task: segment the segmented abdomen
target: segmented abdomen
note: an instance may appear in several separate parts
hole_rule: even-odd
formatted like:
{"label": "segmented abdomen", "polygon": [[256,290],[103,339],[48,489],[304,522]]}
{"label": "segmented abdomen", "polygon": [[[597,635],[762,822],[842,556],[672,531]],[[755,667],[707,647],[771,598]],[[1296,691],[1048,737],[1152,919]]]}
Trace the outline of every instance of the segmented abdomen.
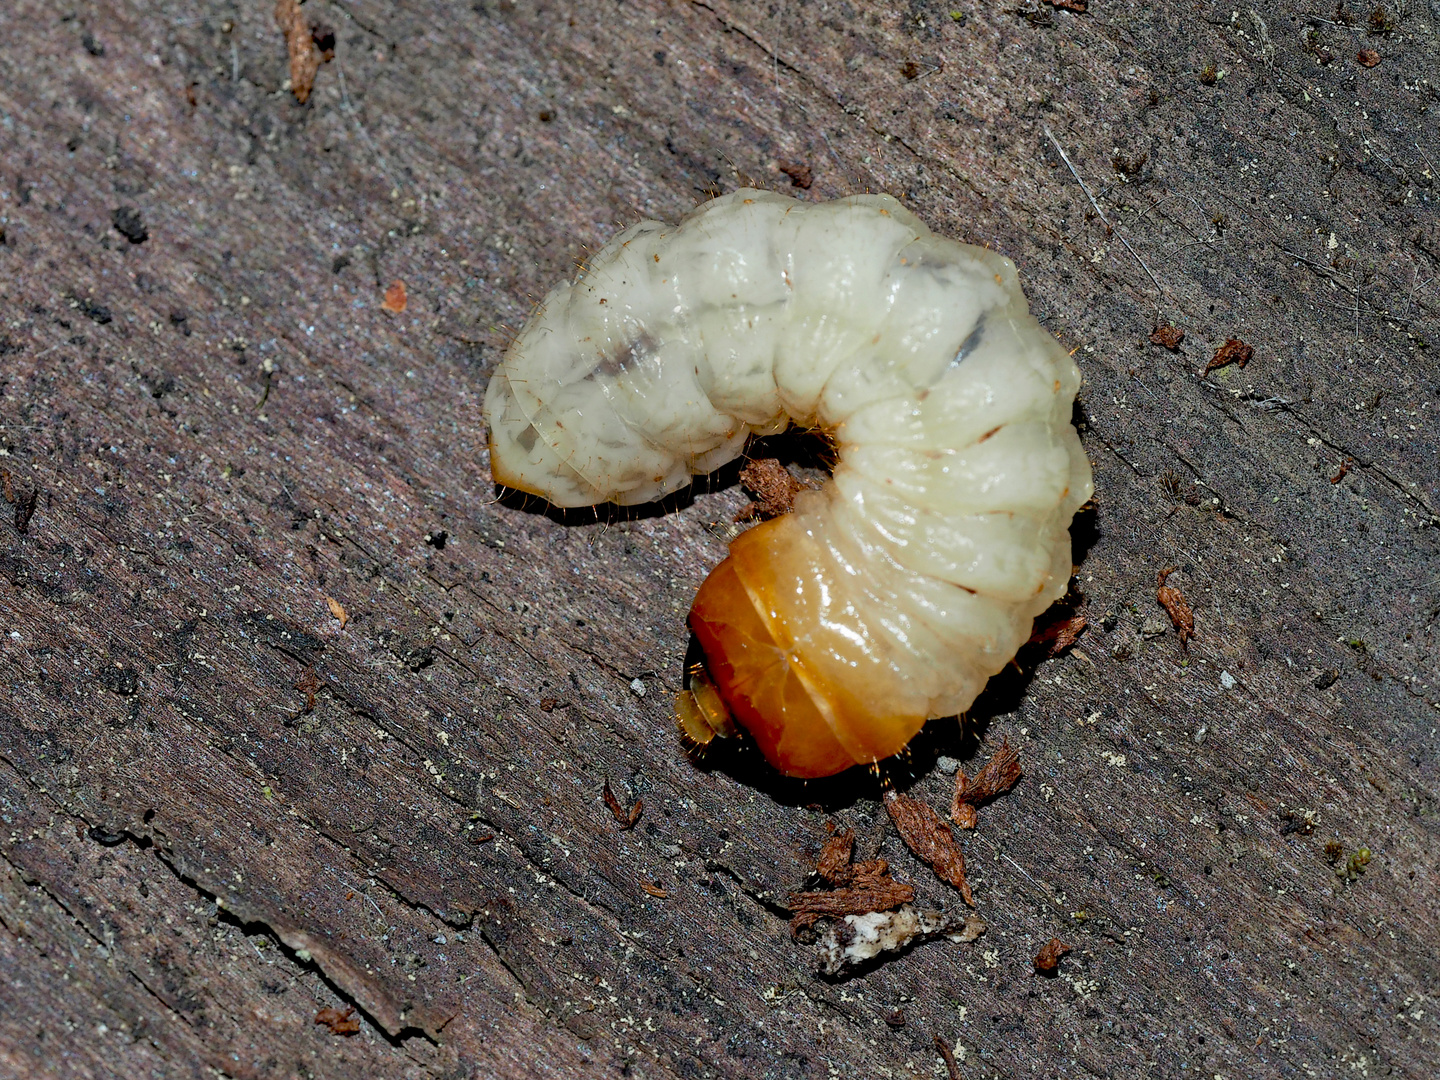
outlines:
{"label": "segmented abdomen", "polygon": [[1011,262],[992,252],[939,238],[889,196],[863,196],[812,205],[761,191],[740,191],[703,205],[677,226],[641,222],[606,244],[577,282],[554,289],[520,334],[490,383],[485,402],[494,479],[566,506],[652,501],[740,454],[750,434],[769,434],[795,423],[829,430],[839,455],[832,480],[821,491],[802,493],[792,513],[743,533],[699,591],[690,618],[719,695],[776,767],[794,776],[822,776],[898,753],[928,717],[961,713],[1028,638],[1034,617],[1065,592],[1070,572],[1069,523],[1093,490],[1090,468],[1069,419],[1080,373],[1066,352],[1030,317]]}

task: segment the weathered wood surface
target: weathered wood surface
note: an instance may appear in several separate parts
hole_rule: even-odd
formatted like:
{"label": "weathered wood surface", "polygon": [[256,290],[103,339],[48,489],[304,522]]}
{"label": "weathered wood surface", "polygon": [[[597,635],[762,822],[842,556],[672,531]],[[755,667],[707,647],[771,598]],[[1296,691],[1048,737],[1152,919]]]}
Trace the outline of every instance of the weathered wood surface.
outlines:
{"label": "weathered wood surface", "polygon": [[[267,0],[10,0],[0,8],[0,436],[16,499],[39,492],[27,532],[0,523],[0,1074],[26,1077],[937,1076],[934,1035],[959,1046],[964,1077],[1433,1077],[1438,1069],[1437,630],[1440,605],[1438,9],[1413,2],[1365,27],[1370,12],[1093,1],[1082,15],[1042,5],[799,3],[307,3],[339,39],[306,107],[285,91],[286,52]],[[724,483],[650,516],[563,519],[493,498],[478,413],[486,375],[534,300],[622,222],[679,214],[745,177],[789,191],[785,162],[813,168],[812,198],[889,190],[947,235],[993,245],[1016,259],[1036,310],[1082,362],[1083,436],[1096,468],[1099,508],[1081,531],[1077,583],[1091,627],[1070,654],[1004,677],[975,714],[979,742],[939,722],[894,777],[938,808],[950,797],[938,754],[981,759],[1002,734],[1020,745],[1028,775],[966,842],[985,935],[975,946],[928,944],[843,982],[826,982],[788,936],[780,903],[812,866],[828,820],[852,826],[934,905],[958,899],[899,846],[866,774],[809,786],[780,782],[744,753],[692,765],[674,739],[668,700],[681,680],[688,598],[724,550],[742,494]],[[1165,567],[1196,609],[1197,637],[1184,652],[1154,598]],[[605,778],[645,807],[634,831],[620,831],[600,799]],[[1035,976],[1031,958],[1054,935],[1075,946],[1054,980]],[[1354,882],[1335,876],[1326,842],[1374,852]],[[320,1007],[357,1008],[361,1032],[346,1039],[313,1022]],[[1227,337],[1255,347],[1249,365],[1199,373]],[[138,208],[149,238],[132,244],[112,224],[116,208]],[[1177,354],[1146,341],[1167,321],[1186,331]],[[379,306],[394,279],[409,287],[403,315]],[[1115,231],[1059,157],[1047,127]]]}

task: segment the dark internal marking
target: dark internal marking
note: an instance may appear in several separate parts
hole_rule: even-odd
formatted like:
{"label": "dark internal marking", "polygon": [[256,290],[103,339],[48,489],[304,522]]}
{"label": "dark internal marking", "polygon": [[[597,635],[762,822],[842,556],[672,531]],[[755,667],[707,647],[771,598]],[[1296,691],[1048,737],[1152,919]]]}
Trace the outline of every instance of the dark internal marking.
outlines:
{"label": "dark internal marking", "polygon": [[957,367],[965,361],[978,347],[983,337],[987,319],[982,315],[975,327],[960,345],[955,355],[948,366],[947,370]]}
{"label": "dark internal marking", "polygon": [[516,438],[516,444],[527,454],[532,451],[538,437],[538,433],[533,425],[528,425]]}
{"label": "dark internal marking", "polygon": [[605,357],[595,369],[593,373],[611,376],[618,376],[643,362],[654,351],[655,343],[648,334],[642,334],[639,338],[618,350],[615,354]]}

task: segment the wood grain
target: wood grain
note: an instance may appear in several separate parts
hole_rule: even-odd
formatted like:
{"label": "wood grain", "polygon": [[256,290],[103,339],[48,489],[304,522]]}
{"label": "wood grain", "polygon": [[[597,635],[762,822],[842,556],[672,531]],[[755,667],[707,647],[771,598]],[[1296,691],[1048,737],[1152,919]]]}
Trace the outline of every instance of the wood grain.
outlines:
{"label": "wood grain", "polygon": [[[23,533],[0,519],[0,1075],[34,1077],[811,1077],[944,1076],[938,1038],[965,1077],[1432,1077],[1438,1070],[1437,626],[1440,603],[1440,247],[1436,8],[1410,4],[1376,32],[1267,1],[1251,7],[1093,2],[1084,15],[1047,5],[791,3],[305,3],[301,13],[337,32],[305,106],[287,90],[288,55],[269,1],[13,0],[0,13],[0,462],[34,510]],[[561,515],[493,491],[478,410],[487,375],[533,303],[621,224],[668,217],[746,182],[813,199],[887,190],[944,233],[1014,258],[1037,314],[1077,356],[1086,380],[1077,414],[1100,494],[1076,530],[1077,602],[1088,628],[1068,653],[998,678],[965,727],[937,721],[886,777],[938,811],[951,799],[950,757],[973,773],[1005,736],[1020,752],[1026,777],[960,837],[986,935],[973,945],[930,943],[837,982],[787,933],[784,899],[805,883],[833,821],[917,889],[917,906],[955,908],[959,899],[898,842],[868,773],[808,785],[780,780],[743,749],[687,760],[669,718],[688,643],[683,613],[747,503],[730,470],[661,508]],[[1196,617],[1187,653],[1154,596],[1166,567]],[[1073,946],[1054,979],[1037,978],[1032,958],[1054,936]],[[644,817],[622,832],[601,798],[605,780]],[[1250,363],[1199,373],[1230,338],[1254,347]],[[362,1030],[347,1039],[313,1018],[354,1007]],[[1148,341],[1166,324],[1185,332],[1175,352]],[[1364,845],[1373,860],[1350,881],[1344,865]]]}

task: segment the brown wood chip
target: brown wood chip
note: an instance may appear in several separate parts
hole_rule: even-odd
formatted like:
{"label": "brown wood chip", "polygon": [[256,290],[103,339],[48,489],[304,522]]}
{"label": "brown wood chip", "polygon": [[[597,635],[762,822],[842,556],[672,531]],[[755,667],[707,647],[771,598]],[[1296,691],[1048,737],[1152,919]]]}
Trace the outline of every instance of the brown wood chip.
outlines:
{"label": "brown wood chip", "polygon": [[360,1021],[355,1015],[354,1007],[348,1007],[343,1011],[327,1007],[319,1010],[314,1017],[314,1023],[327,1026],[333,1034],[347,1037],[358,1033],[360,1029]]}
{"label": "brown wood chip", "polygon": [[759,518],[763,520],[783,515],[791,510],[795,496],[806,487],[792,475],[777,458],[751,460],[740,472],[739,479],[743,488],[752,494],[754,501],[736,514],[734,520],[738,522]]}
{"label": "brown wood chip", "polygon": [[299,103],[304,104],[310,95],[322,60],[321,52],[316,46],[310,26],[302,11],[298,0],[277,0],[274,11],[275,18],[285,38],[289,57],[289,72],[292,92]]}
{"label": "brown wood chip", "polygon": [[829,837],[823,846],[817,862],[816,873],[825,880],[833,884],[843,884],[853,878],[854,868],[851,864],[855,834],[853,830],[846,830]]}
{"label": "brown wood chip", "polygon": [[1151,343],[1162,346],[1173,351],[1177,350],[1185,335],[1183,331],[1171,324],[1167,324],[1158,327],[1150,334],[1149,339]]}
{"label": "brown wood chip", "polygon": [[38,500],[38,490],[34,489],[20,491],[14,505],[14,514],[13,523],[16,531],[23,534],[27,532],[28,526],[36,508]]}
{"label": "brown wood chip", "polygon": [[1064,955],[1071,951],[1071,947],[1052,937],[1034,958],[1034,967],[1037,972],[1043,974],[1052,974],[1056,972],[1061,959]]}
{"label": "brown wood chip", "polygon": [[1208,375],[1213,370],[1227,366],[1233,363],[1243,369],[1253,356],[1253,348],[1237,339],[1227,339],[1225,343],[1218,349],[1207,365],[1203,373]]}
{"label": "brown wood chip", "polygon": [[607,779],[604,784],[602,795],[605,803],[612,813],[616,821],[624,831],[633,828],[640,818],[643,811],[643,801],[638,798],[628,811],[624,809],[616,797]]}
{"label": "brown wood chip", "polygon": [[794,187],[802,189],[810,189],[813,182],[813,171],[809,165],[797,162],[779,162],[778,166],[779,170],[789,177]]}
{"label": "brown wood chip", "polygon": [[1084,615],[1061,611],[1060,616],[1034,632],[1026,644],[1042,649],[1045,657],[1057,656],[1072,646],[1088,625]]}
{"label": "brown wood chip", "polygon": [[928,864],[940,878],[955,887],[969,906],[976,906],[967,880],[963,853],[955,843],[951,829],[942,817],[927,805],[891,789],[885,793],[884,800],[888,812],[902,839],[914,854]]}
{"label": "brown wood chip", "polygon": [[974,829],[977,819],[976,806],[1008,790],[1023,776],[1023,769],[1019,762],[1018,751],[1009,744],[1007,740],[1002,740],[1002,744],[973,778],[967,777],[963,770],[957,771],[955,792],[950,817],[962,829]]}
{"label": "brown wood chip", "polygon": [[406,287],[403,281],[397,279],[387,287],[381,306],[383,310],[395,314],[404,313],[408,304],[408,297]]}
{"label": "brown wood chip", "polygon": [[1362,66],[1368,68],[1372,68],[1378,65],[1381,60],[1381,56],[1376,50],[1368,49],[1363,49],[1358,52],[1356,56],[1356,61]]}
{"label": "brown wood chip", "polygon": [[961,1080],[961,1076],[953,1051],[947,1041],[936,1033],[933,1037],[935,1047],[946,1067],[948,1080]]}
{"label": "brown wood chip", "polygon": [[793,935],[824,917],[833,918],[890,910],[914,899],[914,887],[890,877],[888,863],[881,858],[852,865],[854,830],[844,830],[827,839],[818,858],[815,874],[834,889],[799,892],[791,895],[788,902],[793,915],[790,926]]}
{"label": "brown wood chip", "polygon": [[661,899],[666,899],[670,896],[667,891],[644,879],[640,879],[640,883],[645,892],[653,897]]}
{"label": "brown wood chip", "polygon": [[1175,571],[1173,567],[1161,571],[1158,576],[1157,600],[1166,611],[1179,635],[1182,645],[1187,644],[1190,639],[1194,637],[1194,615],[1192,609],[1179,589],[1165,584],[1166,580]]}
{"label": "brown wood chip", "polygon": [[1086,13],[1088,6],[1088,0],[1046,0],[1046,2],[1051,4],[1053,7],[1078,13]]}

